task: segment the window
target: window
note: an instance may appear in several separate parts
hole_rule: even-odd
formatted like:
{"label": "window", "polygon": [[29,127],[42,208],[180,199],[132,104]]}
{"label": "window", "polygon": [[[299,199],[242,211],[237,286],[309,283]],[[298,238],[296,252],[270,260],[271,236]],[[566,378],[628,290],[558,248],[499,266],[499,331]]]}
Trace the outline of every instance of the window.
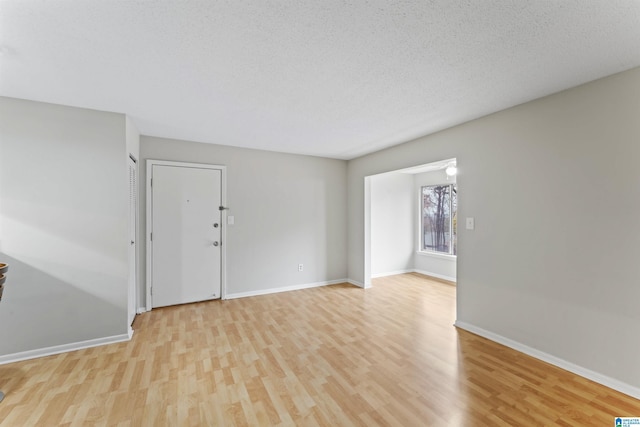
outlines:
{"label": "window", "polygon": [[424,251],[456,255],[456,248],[457,238],[456,234],[457,212],[457,188],[455,184],[449,185],[423,186],[421,190],[421,250]]}

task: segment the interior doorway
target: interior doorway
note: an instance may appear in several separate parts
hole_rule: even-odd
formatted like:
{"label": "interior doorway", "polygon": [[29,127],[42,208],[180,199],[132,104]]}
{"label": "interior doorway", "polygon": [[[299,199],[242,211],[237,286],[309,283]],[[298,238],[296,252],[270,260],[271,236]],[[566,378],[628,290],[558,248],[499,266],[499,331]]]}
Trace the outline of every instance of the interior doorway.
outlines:
{"label": "interior doorway", "polygon": [[373,278],[411,272],[415,272],[450,282],[456,283],[457,277],[457,159],[451,158],[418,166],[365,177],[365,263],[364,282],[365,288],[371,286]]}

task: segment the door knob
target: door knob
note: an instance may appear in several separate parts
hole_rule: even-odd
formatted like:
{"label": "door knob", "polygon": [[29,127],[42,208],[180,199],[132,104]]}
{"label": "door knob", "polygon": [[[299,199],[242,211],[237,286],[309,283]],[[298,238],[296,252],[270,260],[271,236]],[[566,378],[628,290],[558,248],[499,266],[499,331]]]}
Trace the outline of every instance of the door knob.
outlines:
{"label": "door knob", "polygon": [[213,243],[214,244],[212,245],[217,247],[219,244],[219,242],[218,241],[214,241]]}
{"label": "door knob", "polygon": [[218,228],[219,224],[218,223],[214,223],[213,226],[214,228]]}

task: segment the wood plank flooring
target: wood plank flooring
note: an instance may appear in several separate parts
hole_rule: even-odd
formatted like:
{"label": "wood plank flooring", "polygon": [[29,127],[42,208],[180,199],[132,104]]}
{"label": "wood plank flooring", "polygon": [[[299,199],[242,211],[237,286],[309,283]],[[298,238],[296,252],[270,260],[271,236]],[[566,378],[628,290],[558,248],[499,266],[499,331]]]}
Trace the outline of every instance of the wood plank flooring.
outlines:
{"label": "wood plank flooring", "polygon": [[132,341],[0,366],[0,388],[7,394],[0,406],[0,426],[444,426],[613,426],[614,416],[640,416],[640,401],[453,327],[455,308],[455,287],[411,273],[374,280],[374,287],[366,291],[346,284],[228,301],[215,301],[158,309],[138,316],[134,324],[135,334]]}

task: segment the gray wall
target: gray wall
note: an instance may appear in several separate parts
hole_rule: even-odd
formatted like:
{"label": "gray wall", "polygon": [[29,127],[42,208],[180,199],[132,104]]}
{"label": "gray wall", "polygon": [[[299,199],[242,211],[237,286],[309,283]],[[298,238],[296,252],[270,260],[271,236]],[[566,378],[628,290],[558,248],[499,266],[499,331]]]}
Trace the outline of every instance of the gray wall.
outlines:
{"label": "gray wall", "polygon": [[[347,278],[346,227],[346,161],[271,152],[142,136],[141,141],[141,159],[165,160],[223,165],[227,166],[227,193],[228,215],[235,216],[235,225],[227,225],[227,295],[252,292]],[[141,164],[140,182],[144,183],[146,179],[145,165]],[[146,214],[142,205],[141,228],[145,228]],[[145,201],[146,191],[143,184],[141,191],[141,201]],[[298,263],[304,264],[304,272],[298,272]],[[142,304],[144,296],[140,295]]]}
{"label": "gray wall", "polygon": [[413,253],[415,249],[416,221],[415,209],[416,203],[413,187],[413,176],[409,174],[394,173],[371,176],[371,275],[374,277],[413,270]]}
{"label": "gray wall", "polygon": [[349,211],[349,278],[362,282],[364,274],[364,176],[454,157],[458,161],[459,218],[475,217],[476,229],[472,232],[459,227],[457,321],[477,327],[634,387],[640,387],[639,341],[640,314],[637,305],[640,300],[640,192],[640,69],[635,69],[491,115],[421,139],[350,161],[348,171]]}
{"label": "gray wall", "polygon": [[127,190],[125,124],[124,115],[0,97],[0,261],[11,264],[0,310],[0,356],[9,354],[126,334],[127,286]]}

